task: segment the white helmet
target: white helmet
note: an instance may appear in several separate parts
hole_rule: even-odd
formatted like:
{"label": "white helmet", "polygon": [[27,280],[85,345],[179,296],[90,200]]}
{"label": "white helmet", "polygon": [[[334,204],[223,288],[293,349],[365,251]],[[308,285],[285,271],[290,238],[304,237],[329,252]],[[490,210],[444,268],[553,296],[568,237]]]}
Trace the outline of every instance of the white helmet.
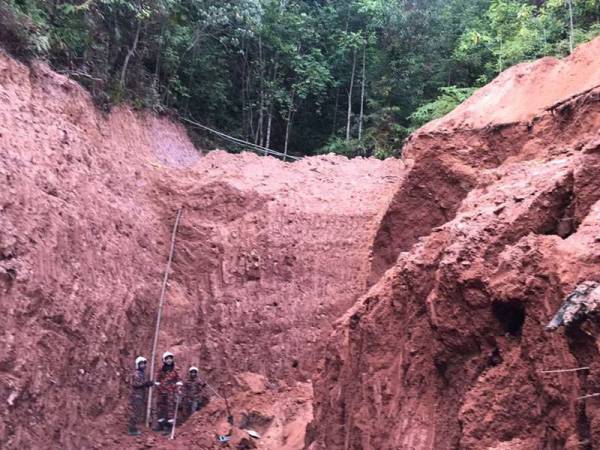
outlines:
{"label": "white helmet", "polygon": [[193,366],[189,368],[189,372],[193,372],[194,371],[199,372],[199,369],[197,367]]}
{"label": "white helmet", "polygon": [[167,357],[171,357],[174,358],[174,357],[173,353],[167,351],[163,353],[162,358],[162,360],[164,363]]}
{"label": "white helmet", "polygon": [[138,356],[135,360],[135,368],[137,369],[139,368],[139,364],[143,362],[147,362],[146,358],[145,358],[142,356]]}

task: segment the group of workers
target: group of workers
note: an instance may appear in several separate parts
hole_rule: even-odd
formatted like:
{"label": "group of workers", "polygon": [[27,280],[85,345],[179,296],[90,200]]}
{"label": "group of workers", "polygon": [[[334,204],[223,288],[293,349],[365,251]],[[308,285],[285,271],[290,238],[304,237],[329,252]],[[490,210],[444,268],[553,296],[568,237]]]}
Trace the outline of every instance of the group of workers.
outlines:
{"label": "group of workers", "polygon": [[189,368],[187,379],[182,381],[175,366],[174,355],[170,352],[165,352],[162,357],[162,367],[156,380],[150,380],[146,373],[147,360],[142,356],[138,356],[135,361],[135,369],[130,380],[131,387],[130,408],[130,416],[128,434],[134,436],[142,434],[138,428],[139,423],[144,421],[149,388],[155,386],[157,390],[157,400],[156,404],[157,416],[157,425],[152,430],[169,434],[177,419],[178,423],[186,420],[208,402],[208,397],[203,394],[207,385],[198,375],[198,368],[193,366]]}

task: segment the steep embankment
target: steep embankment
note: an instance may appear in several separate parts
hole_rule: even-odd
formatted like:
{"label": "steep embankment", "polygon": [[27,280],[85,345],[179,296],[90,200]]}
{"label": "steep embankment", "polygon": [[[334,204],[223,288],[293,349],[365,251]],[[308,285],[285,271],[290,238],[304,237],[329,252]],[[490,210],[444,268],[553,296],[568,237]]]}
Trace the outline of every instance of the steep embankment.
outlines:
{"label": "steep embankment", "polygon": [[[0,335],[5,348],[0,359],[0,401],[4,406],[0,423],[0,445],[4,448],[87,448],[136,445],[134,439],[123,440],[128,389],[125,380],[136,354],[149,355],[157,301],[175,209],[184,207],[158,351],[173,350],[183,373],[191,362],[199,366],[217,387],[230,394],[245,390],[238,374],[249,371],[266,375],[267,396],[311,376],[333,322],[364,293],[369,272],[369,254],[377,224],[403,174],[401,162],[321,157],[290,164],[249,154],[231,155],[220,151],[199,158],[182,129],[167,120],[119,109],[105,116],[94,108],[87,93],[79,85],[39,64],[30,69],[0,53],[0,295]],[[305,412],[292,432],[296,433],[310,417],[310,388],[298,387]],[[285,433],[267,438],[272,448],[283,448],[286,440],[303,440]],[[277,427],[284,429],[286,417],[278,417]]]}
{"label": "steep embankment", "polygon": [[[576,398],[599,390],[600,360],[597,329],[589,325],[551,334],[543,330],[566,296],[580,281],[600,279],[600,38],[563,60],[547,59],[510,68],[451,114],[420,129],[405,148],[411,167],[384,217],[375,242],[372,281],[392,266],[372,289],[339,320],[328,347],[325,365],[315,384],[315,419],[305,439],[310,449],[514,449],[600,448],[600,400],[593,398],[582,401]],[[588,372],[543,374],[541,370],[592,366]]]}

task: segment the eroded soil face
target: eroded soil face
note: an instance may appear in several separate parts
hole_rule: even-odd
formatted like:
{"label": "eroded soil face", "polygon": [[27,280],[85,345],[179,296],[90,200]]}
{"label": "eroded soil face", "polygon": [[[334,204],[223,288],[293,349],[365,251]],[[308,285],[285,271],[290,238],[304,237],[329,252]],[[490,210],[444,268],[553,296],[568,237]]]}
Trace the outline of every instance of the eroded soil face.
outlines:
{"label": "eroded soil face", "polygon": [[[107,115],[95,110],[88,95],[78,85],[38,64],[31,69],[0,55],[0,292],[1,338],[5,346],[0,362],[0,401],[4,406],[0,423],[0,445],[5,448],[85,448],[138,445],[126,436],[127,377],[138,353],[149,357],[159,294],[176,208],[183,207],[159,344],[159,355],[166,349],[173,351],[183,374],[192,363],[218,388],[232,397],[239,414],[251,406],[235,399],[247,392],[237,378],[240,373],[262,374],[267,381],[269,399],[281,391],[284,416],[278,414],[273,426],[272,449],[291,441],[302,441],[305,424],[312,418],[309,381],[320,358],[332,323],[366,291],[372,242],[378,223],[405,172],[402,162],[320,157],[291,164],[250,154],[233,155],[218,151],[200,158],[182,129],[168,120],[118,109]],[[298,393],[299,411],[291,411],[288,389]],[[281,431],[292,423],[294,438]],[[206,432],[213,439],[215,421]]]}
{"label": "eroded soil face", "polygon": [[[315,384],[315,419],[306,436],[309,449],[551,449],[600,447],[600,399],[576,399],[599,390],[598,326],[589,320],[579,328],[551,333],[544,330],[563,300],[582,280],[600,280],[600,61],[600,40],[595,40],[563,61],[548,59],[510,69],[448,116],[425,126],[413,136],[405,151],[411,167],[383,221],[373,249],[383,267],[395,261],[369,293],[340,319],[326,352],[326,363]],[[579,373],[544,374],[544,369],[591,367]],[[385,272],[374,265],[374,275]],[[417,227],[409,227],[414,217]]]}
{"label": "eroded soil face", "polygon": [[[549,58],[511,68],[446,117],[422,127],[408,142],[403,161],[316,157],[291,164],[246,153],[233,155],[218,151],[200,157],[181,128],[170,121],[120,108],[107,115],[98,112],[80,86],[40,65],[29,68],[0,55],[0,305],[3,354],[0,358],[0,444],[5,448],[222,448],[215,436],[231,431],[230,448],[299,449],[547,449],[600,447],[600,399],[576,400],[599,390],[598,326],[592,319],[574,330],[543,331],[567,294],[583,280],[600,281],[600,40],[595,40],[563,61]],[[223,402],[217,398],[180,428],[175,442],[146,433],[140,438],[126,437],[127,376],[138,353],[149,356],[159,293],[176,209],[183,207],[158,351],[171,350],[182,373],[194,363],[218,390],[229,396],[236,423],[230,430]],[[590,371],[546,375],[542,370],[590,366]],[[245,426],[261,432],[261,441],[248,440]]]}

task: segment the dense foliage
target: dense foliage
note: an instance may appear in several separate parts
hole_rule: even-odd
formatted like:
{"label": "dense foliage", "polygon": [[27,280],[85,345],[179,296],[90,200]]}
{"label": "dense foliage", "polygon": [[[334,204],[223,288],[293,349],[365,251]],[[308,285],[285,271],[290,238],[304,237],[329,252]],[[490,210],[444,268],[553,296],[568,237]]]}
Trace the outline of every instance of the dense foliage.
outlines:
{"label": "dense foliage", "polygon": [[375,155],[381,157],[397,153],[406,135],[417,126],[446,113],[505,68],[517,62],[546,55],[565,55],[572,46],[600,34],[600,0],[253,0],[49,0],[0,0],[0,40],[7,49],[20,57],[45,57],[57,70],[74,77],[88,87],[97,101],[106,107],[122,101],[158,111],[171,110],[260,145],[296,154],[332,151],[349,155]]}

